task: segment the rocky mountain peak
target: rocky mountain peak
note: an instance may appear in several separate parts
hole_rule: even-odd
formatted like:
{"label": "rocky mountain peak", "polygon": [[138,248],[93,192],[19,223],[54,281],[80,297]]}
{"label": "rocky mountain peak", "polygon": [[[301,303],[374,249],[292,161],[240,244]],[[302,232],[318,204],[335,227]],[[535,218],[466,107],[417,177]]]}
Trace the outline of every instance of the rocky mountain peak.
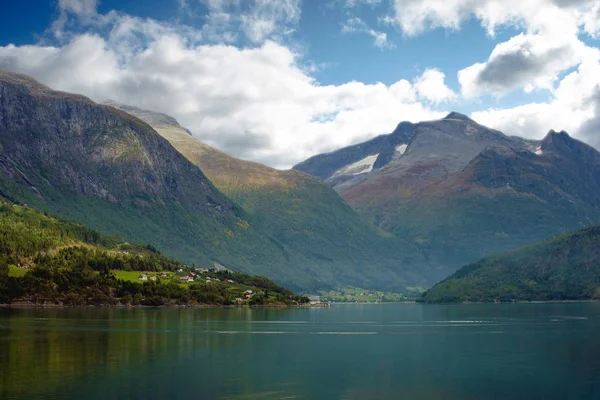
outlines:
{"label": "rocky mountain peak", "polygon": [[4,95],[8,97],[8,91],[38,98],[51,98],[63,100],[73,100],[86,105],[95,104],[88,98],[81,95],[53,90],[34,79],[26,75],[0,70],[0,89],[4,88],[5,92]]}
{"label": "rocky mountain peak", "polygon": [[191,136],[193,136],[189,130],[181,126],[175,118],[166,114],[143,109],[133,106],[125,104],[112,100],[105,100],[102,104],[121,110],[140,119],[156,129],[160,127],[167,127],[181,129]]}
{"label": "rocky mountain peak", "polygon": [[470,122],[474,122],[473,120],[464,114],[458,112],[452,111],[447,116],[442,119],[445,120],[461,120]]}
{"label": "rocky mountain peak", "polygon": [[551,130],[549,132],[541,142],[540,147],[541,150],[551,152],[565,156],[579,158],[585,155],[588,156],[593,156],[594,159],[597,159],[598,152],[592,147],[578,140],[573,138],[564,130],[559,132]]}
{"label": "rocky mountain peak", "polygon": [[49,88],[41,84],[34,79],[26,75],[0,70],[0,82],[7,83],[18,84],[23,85],[29,87],[36,88],[39,90],[49,90]]}
{"label": "rocky mountain peak", "polygon": [[396,128],[392,133],[392,135],[400,135],[404,133],[413,129],[414,128],[414,124],[410,122],[406,121],[403,121],[398,124]]}
{"label": "rocky mountain peak", "polygon": [[570,136],[566,131],[562,130],[559,132],[554,131],[556,130],[550,130],[543,140],[544,141],[550,141],[554,140],[558,138],[563,140],[569,138],[570,138]]}

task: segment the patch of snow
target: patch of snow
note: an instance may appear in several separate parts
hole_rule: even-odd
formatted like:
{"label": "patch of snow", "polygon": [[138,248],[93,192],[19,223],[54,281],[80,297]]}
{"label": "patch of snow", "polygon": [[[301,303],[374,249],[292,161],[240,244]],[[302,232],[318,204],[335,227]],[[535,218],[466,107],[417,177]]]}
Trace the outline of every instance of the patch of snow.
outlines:
{"label": "patch of snow", "polygon": [[352,164],[346,166],[335,173],[334,176],[341,175],[358,175],[370,172],[373,170],[373,166],[375,162],[379,156],[379,154],[375,154],[367,157]]}
{"label": "patch of snow", "polygon": [[405,152],[407,148],[407,144],[403,144],[395,147],[395,155],[403,155]]}
{"label": "patch of snow", "polygon": [[474,134],[478,132],[478,130],[475,126],[471,125],[467,125],[465,129],[465,134],[468,136],[473,136]]}
{"label": "patch of snow", "polygon": [[542,152],[541,147],[539,147],[533,152],[537,155],[541,155],[543,154],[543,150]]}

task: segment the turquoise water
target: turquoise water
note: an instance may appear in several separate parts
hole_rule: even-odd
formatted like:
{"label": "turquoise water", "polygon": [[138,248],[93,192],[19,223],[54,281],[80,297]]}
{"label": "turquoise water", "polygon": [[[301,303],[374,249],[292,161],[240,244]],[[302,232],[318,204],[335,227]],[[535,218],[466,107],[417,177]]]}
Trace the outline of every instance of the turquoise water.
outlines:
{"label": "turquoise water", "polygon": [[106,309],[0,310],[0,399],[52,398],[97,399],[129,398],[204,399],[499,399],[600,398],[600,303],[561,303],[557,304],[419,305],[413,304],[337,305],[329,309],[186,309],[128,310]]}

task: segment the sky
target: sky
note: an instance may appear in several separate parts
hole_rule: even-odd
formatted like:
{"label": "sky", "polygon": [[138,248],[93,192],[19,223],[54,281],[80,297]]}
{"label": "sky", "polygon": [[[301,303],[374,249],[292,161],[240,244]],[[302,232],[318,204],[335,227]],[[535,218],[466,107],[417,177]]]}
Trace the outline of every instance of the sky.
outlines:
{"label": "sky", "polygon": [[440,118],[452,111],[463,112],[480,123],[512,135],[541,140],[550,129],[566,132],[600,149],[600,0],[51,0],[7,0],[0,8],[0,69],[28,74],[54,89],[83,94],[98,102],[109,99],[171,115],[192,131],[197,138],[232,155],[279,168],[287,168],[315,154],[330,151],[392,131],[401,120],[415,122]]}

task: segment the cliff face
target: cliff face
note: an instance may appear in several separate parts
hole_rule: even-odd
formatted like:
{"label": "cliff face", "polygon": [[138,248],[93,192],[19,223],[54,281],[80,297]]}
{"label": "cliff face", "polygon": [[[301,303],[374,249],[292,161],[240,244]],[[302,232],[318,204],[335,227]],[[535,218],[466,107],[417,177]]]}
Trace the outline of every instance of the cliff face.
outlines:
{"label": "cliff face", "polygon": [[237,216],[233,204],[213,186],[203,173],[177,152],[148,125],[124,113],[108,107],[100,106],[83,97],[53,91],[25,77],[2,73],[0,77],[0,170],[13,180],[28,186],[43,202],[52,203],[52,198],[43,189],[65,190],[74,195],[85,196],[123,207],[134,205],[142,207],[152,204],[166,205],[170,202],[178,202],[186,211],[202,213],[226,220]]}

